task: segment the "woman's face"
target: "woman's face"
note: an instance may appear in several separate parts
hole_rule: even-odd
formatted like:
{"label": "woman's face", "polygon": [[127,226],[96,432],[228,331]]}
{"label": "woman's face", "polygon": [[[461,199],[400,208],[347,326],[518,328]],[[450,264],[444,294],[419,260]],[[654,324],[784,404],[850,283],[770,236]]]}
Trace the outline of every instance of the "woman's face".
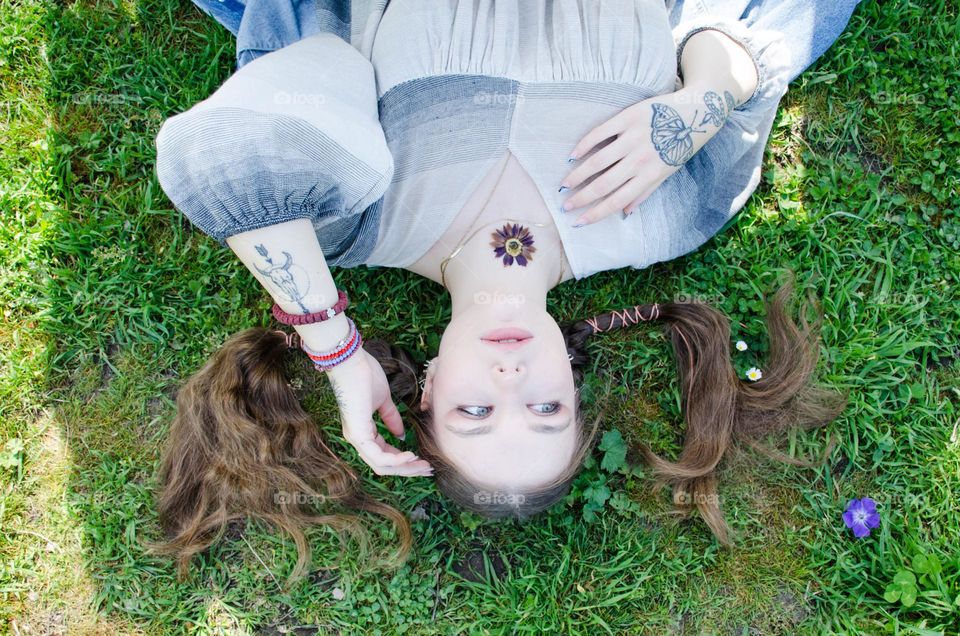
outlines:
{"label": "woman's face", "polygon": [[522,311],[506,318],[481,305],[455,316],[444,332],[438,354],[428,370],[423,401],[432,407],[434,436],[442,453],[470,480],[508,492],[546,485],[569,465],[579,436],[573,375],[563,336],[556,322],[544,311]]}

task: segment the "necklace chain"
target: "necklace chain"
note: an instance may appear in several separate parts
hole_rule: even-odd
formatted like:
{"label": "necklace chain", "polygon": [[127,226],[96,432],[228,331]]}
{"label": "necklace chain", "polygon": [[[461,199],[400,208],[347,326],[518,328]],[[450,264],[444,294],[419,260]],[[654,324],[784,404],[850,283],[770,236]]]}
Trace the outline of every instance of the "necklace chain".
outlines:
{"label": "necklace chain", "polygon": [[[445,272],[449,261],[455,257],[475,235],[486,228],[482,227],[476,230],[468,236],[464,235],[467,238],[462,238],[458,246],[445,258],[440,262],[441,281],[443,286],[447,288],[445,280]],[[480,217],[492,198],[509,162],[509,157],[508,157],[497,178],[490,193],[477,215],[473,220],[474,224]],[[560,272],[556,285],[562,281],[564,273],[563,258],[562,252],[560,255]],[[535,227],[548,227],[546,224],[538,223],[527,223]],[[514,223],[520,223],[523,221],[518,221],[514,219],[501,219],[504,221]]]}

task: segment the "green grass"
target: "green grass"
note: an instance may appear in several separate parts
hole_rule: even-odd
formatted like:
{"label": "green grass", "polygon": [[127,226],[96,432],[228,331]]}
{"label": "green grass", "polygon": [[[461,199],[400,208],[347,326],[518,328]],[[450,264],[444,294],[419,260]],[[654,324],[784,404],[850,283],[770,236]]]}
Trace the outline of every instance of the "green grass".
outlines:
{"label": "green grass", "polygon": [[[192,581],[177,585],[171,563],[144,555],[139,541],[158,537],[151,496],[153,476],[178,386],[228,335],[248,326],[269,324],[267,297],[231,253],[191,228],[165,198],[154,177],[154,137],[163,119],[208,96],[232,71],[233,39],[192,5],[166,0],[49,3],[0,1],[0,297],[0,613],[6,633],[295,634],[412,633],[959,634],[960,624],[960,433],[959,429],[960,281],[960,19],[955,2],[866,2],[831,51],[790,88],[771,135],[762,184],[732,227],[692,255],[645,270],[608,272],[558,288],[550,307],[563,320],[647,300],[694,296],[711,300],[732,317],[734,336],[752,345],[733,360],[739,371],[764,362],[763,299],[787,267],[821,298],[824,311],[822,378],[827,385],[850,391],[850,406],[828,429],[779,440],[790,453],[814,458],[830,435],[839,442],[824,465],[809,469],[787,467],[744,450],[724,464],[720,495],[739,542],[735,550],[720,550],[701,522],[674,518],[667,493],[650,493],[651,477],[632,450],[618,462],[616,434],[610,433],[609,451],[596,449],[567,503],[525,525],[482,523],[440,498],[429,480],[376,479],[363,469],[369,487],[407,512],[421,506],[428,519],[415,521],[416,553],[398,573],[372,570],[351,546],[341,563],[338,539],[323,528],[313,531],[314,565],[308,579],[285,594],[279,586],[295,563],[295,548],[280,535],[251,525],[241,537],[220,543],[195,566]],[[595,363],[585,389],[592,415],[604,411],[603,429],[673,454],[681,439],[677,384],[667,343],[657,329],[645,327],[594,342]],[[435,352],[448,309],[434,301],[441,288],[408,272],[360,269],[335,272],[354,297],[390,300],[357,303],[355,316],[370,336],[385,336],[426,356]],[[297,372],[308,405],[340,451],[361,466],[337,434],[338,418],[330,391],[311,374]],[[867,495],[878,500],[884,523],[872,537],[856,542],[839,519],[847,499]],[[897,574],[907,568],[917,578],[918,599],[908,607],[883,595]],[[373,524],[375,542],[390,545],[389,527]],[[939,573],[917,556],[937,556]]]}

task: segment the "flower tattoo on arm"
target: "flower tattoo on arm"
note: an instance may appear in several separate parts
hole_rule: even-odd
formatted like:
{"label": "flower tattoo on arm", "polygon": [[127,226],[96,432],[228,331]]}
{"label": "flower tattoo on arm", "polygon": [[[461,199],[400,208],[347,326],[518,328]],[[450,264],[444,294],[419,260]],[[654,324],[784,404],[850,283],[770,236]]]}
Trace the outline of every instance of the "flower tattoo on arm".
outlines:
{"label": "flower tattoo on arm", "polygon": [[724,91],[724,97],[722,98],[716,93],[712,91],[708,91],[704,96],[707,109],[708,112],[704,115],[700,125],[710,124],[711,123],[719,128],[723,126],[732,111],[735,107],[735,99],[729,91]]}

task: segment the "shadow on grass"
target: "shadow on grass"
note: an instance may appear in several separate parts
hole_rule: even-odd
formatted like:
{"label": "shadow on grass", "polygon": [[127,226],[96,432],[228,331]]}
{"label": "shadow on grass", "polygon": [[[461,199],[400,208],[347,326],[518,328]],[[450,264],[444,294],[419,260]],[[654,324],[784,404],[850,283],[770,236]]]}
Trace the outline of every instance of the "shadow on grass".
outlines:
{"label": "shadow on grass", "polygon": [[[146,1],[137,3],[80,2],[48,5],[45,48],[50,72],[46,97],[50,114],[50,169],[56,205],[48,292],[52,309],[43,326],[50,336],[49,375],[62,442],[69,448],[71,466],[67,488],[71,508],[82,521],[80,566],[87,571],[75,602],[107,617],[98,627],[113,633],[138,633],[145,627],[176,632],[199,626],[230,628],[236,620],[227,563],[241,563],[235,546],[222,546],[195,565],[193,580],[178,585],[171,562],[144,555],[141,541],[159,537],[153,500],[153,475],[182,373],[195,369],[211,346],[239,328],[264,321],[257,289],[226,253],[199,237],[169,205],[154,176],[154,136],[165,118],[208,96],[233,69],[233,38],[187,2]],[[281,545],[272,547],[286,557],[288,550]]]}

